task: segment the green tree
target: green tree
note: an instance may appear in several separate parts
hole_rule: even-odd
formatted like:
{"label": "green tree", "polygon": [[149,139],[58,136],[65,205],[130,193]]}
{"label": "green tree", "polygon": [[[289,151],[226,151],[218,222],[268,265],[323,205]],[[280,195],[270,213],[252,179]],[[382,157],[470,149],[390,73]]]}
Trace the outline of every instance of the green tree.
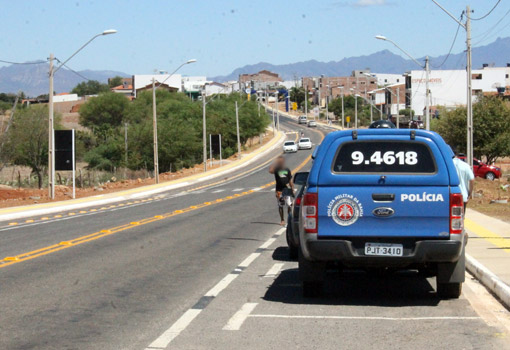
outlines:
{"label": "green tree", "polygon": [[[474,156],[478,158],[485,157],[489,164],[498,158],[510,155],[510,108],[502,99],[496,96],[484,96],[480,95],[477,102],[473,106],[473,140]],[[442,111],[440,119],[433,119],[431,126],[432,130],[437,131],[445,140],[449,144],[456,147],[462,152],[466,152],[466,118],[467,112],[465,107],[460,107],[451,111]]]}
{"label": "green tree", "polygon": [[290,99],[292,102],[296,102],[298,104],[298,108],[303,108],[304,106],[305,96],[305,92],[304,88],[292,87],[290,90]]}
{"label": "green tree", "polygon": [[108,85],[110,89],[111,88],[121,85],[122,85],[123,79],[121,76],[116,76],[113,78],[109,79]]}
{"label": "green tree", "polygon": [[77,85],[72,89],[71,93],[78,94],[78,96],[92,95],[96,95],[105,92],[109,91],[109,87],[107,84],[103,84],[98,81],[94,80],[89,80],[85,82],[82,82]]}
{"label": "green tree", "polygon": [[105,138],[117,127],[122,125],[126,115],[129,101],[125,96],[111,92],[108,92],[92,98],[80,107],[80,124],[91,129],[96,136]]}
{"label": "green tree", "polygon": [[[48,162],[48,110],[47,106],[35,105],[29,108],[21,109],[16,111],[13,123],[8,133],[8,147],[6,147],[10,163],[23,166],[27,166],[31,168],[33,173],[37,176],[39,188],[42,187],[43,172]],[[59,116],[56,116],[56,126],[58,126]]]}

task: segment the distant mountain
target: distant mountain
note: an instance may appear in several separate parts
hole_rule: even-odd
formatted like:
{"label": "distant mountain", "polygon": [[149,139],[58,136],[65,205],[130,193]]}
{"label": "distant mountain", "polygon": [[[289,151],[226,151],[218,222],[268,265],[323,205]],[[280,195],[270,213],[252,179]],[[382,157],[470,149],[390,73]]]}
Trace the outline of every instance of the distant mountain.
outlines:
{"label": "distant mountain", "polygon": [[[11,65],[0,68],[0,92],[8,92],[15,93],[21,90],[28,96],[33,97],[48,93],[49,88],[48,71],[49,67],[48,63],[40,63],[42,64],[18,65]],[[62,67],[55,75],[54,84],[54,89],[56,93],[67,92],[71,91],[77,84],[85,80],[74,72]],[[85,70],[77,72],[84,77],[91,80],[97,80],[106,84],[107,79],[118,75],[124,77],[130,76],[125,73],[114,71],[104,71]]]}
{"label": "distant mountain", "polygon": [[[329,76],[345,76],[350,75],[353,70],[369,68],[372,72],[383,73],[403,73],[410,70],[417,69],[417,65],[411,60],[395,54],[388,50],[384,50],[369,55],[345,58],[339,61],[321,62],[314,60],[281,65],[275,65],[265,62],[263,62],[238,68],[228,75],[212,77],[208,79],[220,82],[231,80],[237,80],[240,74],[255,73],[261,70],[266,69],[279,74],[285,80],[292,80],[296,77],[309,76],[318,76],[322,74]],[[505,38],[499,38],[492,43],[487,45],[473,48],[473,68],[481,68],[483,63],[493,64],[497,66],[505,66],[510,60],[510,37]],[[465,52],[455,54],[451,54],[446,63],[439,68],[437,68],[445,59],[447,55],[442,55],[434,57],[431,54],[430,61],[430,69],[462,69],[465,65]],[[424,62],[424,56],[417,61]],[[394,53],[399,51],[395,48]]]}

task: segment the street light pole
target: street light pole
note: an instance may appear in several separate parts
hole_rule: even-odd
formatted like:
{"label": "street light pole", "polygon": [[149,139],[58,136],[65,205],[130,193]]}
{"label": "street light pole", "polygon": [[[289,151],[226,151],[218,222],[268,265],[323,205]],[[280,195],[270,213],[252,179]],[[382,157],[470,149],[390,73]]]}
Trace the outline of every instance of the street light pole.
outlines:
{"label": "street light pole", "polygon": [[400,127],[400,119],[399,115],[400,117],[399,110],[399,96],[400,94],[399,87],[397,87],[397,106],[396,110],[397,116],[397,129],[401,128]]}
{"label": "street light pole", "polygon": [[238,103],[239,102],[235,101],[236,119],[236,125],[237,139],[238,157],[240,160],[241,156],[241,144],[240,140],[239,121],[239,114]]}
{"label": "street light pole", "polygon": [[154,167],[154,175],[156,184],[160,183],[159,182],[159,178],[158,145],[157,128],[156,105],[156,96],[155,79],[153,76],[152,81],[152,91],[153,113],[153,147],[154,153],[153,157]]}
{"label": "street light pole", "polygon": [[207,149],[206,128],[206,106],[205,87],[202,93],[203,114],[203,156],[204,172],[208,171],[207,170]]}
{"label": "street light pole", "polygon": [[358,94],[355,94],[355,129],[359,128],[358,127],[358,109],[357,100]]}
{"label": "street light pole", "polygon": [[327,120],[325,121],[329,122],[329,100],[328,102],[329,98],[329,85],[326,85],[326,118]]}
{"label": "street light pole", "polygon": [[49,145],[48,156],[48,174],[49,192],[49,196],[51,199],[55,199],[54,190],[55,173],[54,168],[54,122],[54,106],[53,102],[54,82],[54,74],[53,67],[54,55],[50,53],[49,64],[49,140],[48,147]]}
{"label": "street light pole", "polygon": [[[153,76],[152,81],[152,86],[153,108],[153,132],[154,154],[153,152],[154,171],[155,183],[158,184],[159,182],[159,171],[158,150],[158,146],[157,123],[156,100],[156,88],[155,79]],[[168,79],[174,75],[180,68],[187,64],[196,62],[196,59],[190,59],[182,64],[178,67],[160,83],[159,82],[158,87],[165,83]]]}
{"label": "street light pole", "polygon": [[308,111],[308,107],[307,103],[308,97],[308,89],[306,84],[305,87],[305,115],[307,118]]}
{"label": "street light pole", "polygon": [[344,87],[342,86],[340,87],[341,91],[341,95],[342,109],[342,129],[346,128],[345,127],[344,120]]}
{"label": "street light pole", "polygon": [[55,172],[54,131],[54,105],[53,101],[54,87],[54,77],[55,73],[77,54],[82,50],[97,37],[117,33],[115,29],[110,29],[96,35],[95,35],[84,44],[69,57],[64,61],[55,69],[53,62],[55,58],[53,54],[50,54],[49,61],[49,97],[48,101],[49,105],[49,129],[48,152],[48,178],[49,176],[48,185],[49,195],[50,199],[55,199]]}

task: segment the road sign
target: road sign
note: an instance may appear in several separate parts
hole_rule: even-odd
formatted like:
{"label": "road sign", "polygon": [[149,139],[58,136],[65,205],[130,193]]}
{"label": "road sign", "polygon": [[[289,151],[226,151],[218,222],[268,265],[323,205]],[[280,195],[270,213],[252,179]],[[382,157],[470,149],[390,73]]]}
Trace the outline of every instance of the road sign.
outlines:
{"label": "road sign", "polygon": [[296,102],[292,102],[292,110],[296,111],[297,109],[297,103]]}
{"label": "road sign", "polygon": [[350,123],[350,116],[346,116],[346,122],[349,123]]}
{"label": "road sign", "polygon": [[312,111],[315,117],[318,117],[319,115],[319,108],[317,105]]}

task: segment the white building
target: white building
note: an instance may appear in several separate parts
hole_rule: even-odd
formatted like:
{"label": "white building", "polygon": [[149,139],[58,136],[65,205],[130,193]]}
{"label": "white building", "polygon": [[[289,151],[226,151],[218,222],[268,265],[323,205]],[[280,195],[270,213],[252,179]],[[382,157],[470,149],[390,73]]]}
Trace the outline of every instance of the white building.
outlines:
{"label": "white building", "polygon": [[[465,105],[467,101],[467,75],[465,70],[431,70],[429,77],[430,101],[430,106],[440,106],[448,108],[454,108]],[[500,90],[509,89],[510,85],[510,67],[485,67],[482,69],[472,70],[472,85],[474,102],[477,94],[484,93],[498,93],[498,89]],[[414,70],[409,73],[406,84],[411,103],[411,108],[415,111],[416,115],[424,115],[426,102],[426,87],[425,72],[422,70]]]}
{"label": "white building", "polygon": [[206,76],[184,76],[186,77],[182,77],[182,90],[188,93],[197,93],[201,91],[206,83],[208,82]]}
{"label": "white building", "polygon": [[215,82],[208,82],[205,86],[205,92],[206,96],[209,96],[217,94],[229,94],[231,91],[228,85],[223,84]]}
{"label": "white building", "polygon": [[377,79],[377,85],[380,86],[385,86],[405,83],[405,76],[400,74],[375,73],[370,73],[371,75]]}
{"label": "white building", "polygon": [[76,94],[67,94],[63,93],[65,94],[60,94],[54,95],[53,100],[54,103],[65,102],[71,102],[80,100],[80,97]]}
{"label": "white building", "polygon": [[173,88],[177,89],[177,91],[182,91],[182,78],[180,74],[176,74],[172,75],[168,74],[152,74],[148,75],[133,75],[132,80],[133,78],[133,95],[136,99],[136,91],[147,86],[152,83],[152,79],[154,78],[157,84],[163,83]]}

